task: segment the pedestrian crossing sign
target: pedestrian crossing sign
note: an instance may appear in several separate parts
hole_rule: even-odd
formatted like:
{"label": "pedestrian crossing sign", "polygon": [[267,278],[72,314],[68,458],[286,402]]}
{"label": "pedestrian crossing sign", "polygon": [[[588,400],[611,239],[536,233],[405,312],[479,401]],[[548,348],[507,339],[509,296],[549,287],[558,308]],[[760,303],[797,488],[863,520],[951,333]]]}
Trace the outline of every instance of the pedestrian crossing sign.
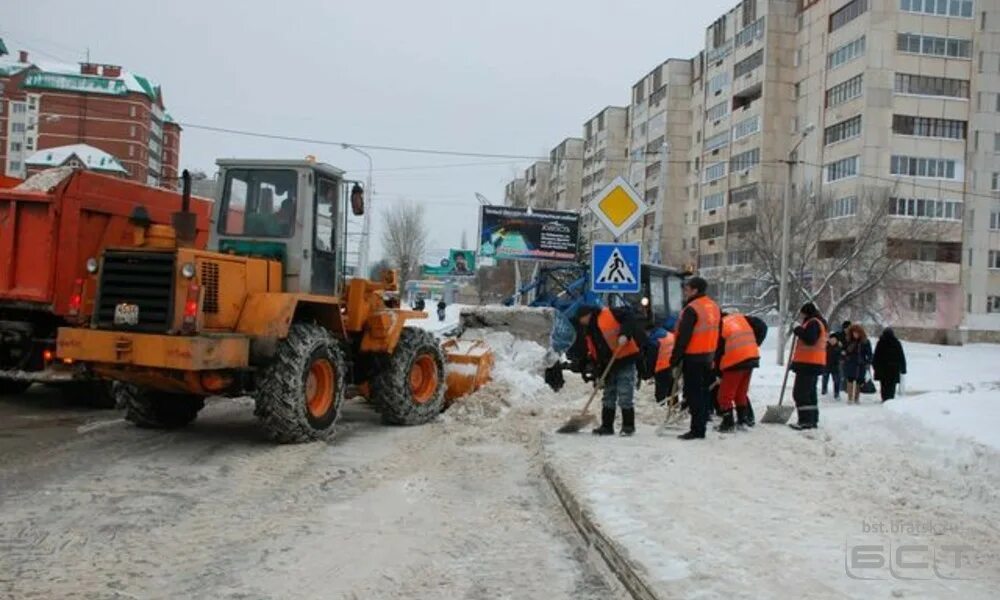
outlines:
{"label": "pedestrian crossing sign", "polygon": [[591,255],[591,289],[597,293],[640,293],[641,269],[640,261],[641,251],[640,244],[632,243],[593,243]]}

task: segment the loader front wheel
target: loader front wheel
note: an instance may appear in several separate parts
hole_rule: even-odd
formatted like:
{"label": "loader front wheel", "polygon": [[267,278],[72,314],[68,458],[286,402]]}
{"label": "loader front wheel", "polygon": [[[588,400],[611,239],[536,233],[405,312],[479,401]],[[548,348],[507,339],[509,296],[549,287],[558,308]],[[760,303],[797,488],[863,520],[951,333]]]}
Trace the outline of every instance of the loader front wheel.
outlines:
{"label": "loader front wheel", "polygon": [[372,396],[382,412],[383,421],[389,424],[402,425],[416,425],[426,423],[434,419],[443,410],[445,385],[444,354],[434,335],[421,329],[406,327],[403,331],[394,353],[380,360],[377,371],[372,380]]}
{"label": "loader front wheel", "polygon": [[142,428],[163,429],[174,429],[186,426],[195,420],[199,412],[204,406],[204,397],[187,394],[175,394],[152,390],[116,381],[113,385],[113,394],[118,405],[125,408],[125,419]]}
{"label": "loader front wheel", "polygon": [[280,443],[297,443],[327,439],[334,435],[334,427],[344,399],[346,379],[346,364],[336,340],[321,326],[309,324],[294,324],[287,338],[281,342],[270,366],[261,373],[256,400],[256,413],[270,438]]}

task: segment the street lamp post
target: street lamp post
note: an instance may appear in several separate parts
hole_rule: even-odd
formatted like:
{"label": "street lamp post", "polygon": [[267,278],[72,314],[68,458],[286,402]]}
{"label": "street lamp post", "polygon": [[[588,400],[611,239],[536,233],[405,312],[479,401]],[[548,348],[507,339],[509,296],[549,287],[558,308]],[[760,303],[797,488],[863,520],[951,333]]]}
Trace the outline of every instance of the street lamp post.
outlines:
{"label": "street lamp post", "polygon": [[370,243],[371,211],[374,191],[372,185],[373,160],[370,154],[352,145],[344,143],[341,148],[352,150],[364,156],[368,162],[368,171],[366,185],[366,204],[364,213],[361,240],[361,245],[359,251],[359,262],[358,269],[360,278],[368,278],[368,267]]}
{"label": "street lamp post", "polygon": [[777,364],[783,367],[785,359],[785,344],[787,339],[788,323],[788,276],[790,224],[790,209],[793,165],[798,161],[792,159],[807,136],[816,128],[813,124],[809,124],[802,132],[798,140],[789,152],[786,160],[787,172],[786,188],[782,205],[781,271],[779,278],[779,333],[777,349]]}

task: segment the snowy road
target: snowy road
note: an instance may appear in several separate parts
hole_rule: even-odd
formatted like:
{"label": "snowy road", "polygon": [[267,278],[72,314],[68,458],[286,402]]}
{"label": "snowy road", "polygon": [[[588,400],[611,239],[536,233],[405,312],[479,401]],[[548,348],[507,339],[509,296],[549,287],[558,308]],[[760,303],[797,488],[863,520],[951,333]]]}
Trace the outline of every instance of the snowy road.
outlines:
{"label": "snowy road", "polygon": [[0,401],[0,598],[523,598],[616,598],[539,473],[537,435],[523,435],[504,418],[484,424],[452,419],[418,428],[386,428],[360,403],[347,408],[341,433],[332,445],[271,446],[255,427],[248,407],[232,401],[211,403],[193,427],[167,433],[132,428],[112,414],[69,410],[40,392],[29,392],[27,399]]}

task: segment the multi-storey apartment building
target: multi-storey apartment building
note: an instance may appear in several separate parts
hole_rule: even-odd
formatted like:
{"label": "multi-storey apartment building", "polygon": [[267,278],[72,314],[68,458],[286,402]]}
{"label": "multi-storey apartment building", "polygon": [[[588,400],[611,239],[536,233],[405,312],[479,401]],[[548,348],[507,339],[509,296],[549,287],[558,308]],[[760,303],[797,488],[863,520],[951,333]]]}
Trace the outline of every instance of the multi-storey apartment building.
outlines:
{"label": "multi-storey apartment building", "polygon": [[550,208],[554,207],[554,203],[551,198],[549,186],[550,180],[550,163],[545,161],[537,161],[526,169],[524,173],[525,195],[526,205],[535,208]]}
{"label": "multi-storey apartment building", "polygon": [[555,207],[559,210],[565,210],[574,211],[580,209],[583,165],[584,141],[580,138],[570,138],[564,140],[550,151],[550,171],[549,190]]}
{"label": "multi-storey apartment building", "polygon": [[130,179],[147,184],[175,187],[178,176],[178,159],[181,129],[165,111],[161,89],[148,79],[116,65],[85,63],[76,66],[36,62],[31,60],[27,52],[21,51],[17,57],[0,56],[0,169],[8,176],[23,178],[27,173],[27,160],[39,151],[83,144],[90,145],[113,156],[126,170]]}
{"label": "multi-storey apartment building", "polygon": [[518,207],[522,207],[526,206],[526,181],[521,177],[516,177],[508,182],[505,186],[504,197],[504,205]]}
{"label": "multi-storey apartment building", "polygon": [[690,261],[681,248],[684,235],[682,215],[687,209],[686,193],[688,170],[687,161],[692,139],[691,98],[692,61],[684,59],[668,59],[633,85],[629,110],[629,148],[630,156],[628,180],[651,209],[645,216],[642,228],[631,233],[631,237],[642,239],[649,261],[680,264]]}
{"label": "multi-storey apartment building", "polygon": [[[581,193],[581,201],[584,206],[598,195],[612,180],[619,176],[624,176],[628,171],[628,108],[618,106],[608,106],[584,123],[583,129],[584,147]],[[593,215],[586,211],[581,219],[581,238],[585,240],[609,239],[609,235],[597,221]]]}

